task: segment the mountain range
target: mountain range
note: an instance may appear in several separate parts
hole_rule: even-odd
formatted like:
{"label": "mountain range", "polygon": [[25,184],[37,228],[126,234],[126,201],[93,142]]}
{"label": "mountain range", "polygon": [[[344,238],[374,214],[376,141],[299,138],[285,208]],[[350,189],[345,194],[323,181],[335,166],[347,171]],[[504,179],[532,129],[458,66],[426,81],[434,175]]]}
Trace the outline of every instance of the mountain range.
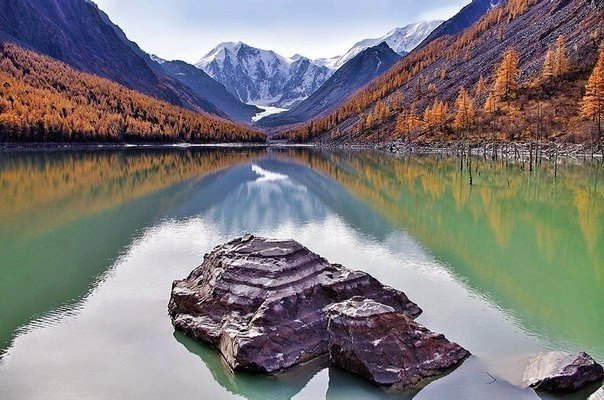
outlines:
{"label": "mountain range", "polygon": [[[601,28],[604,24],[604,5],[601,1],[583,0],[510,0],[497,3],[475,0],[458,14],[442,25],[418,47],[383,74],[342,102],[341,106],[289,130],[289,138],[296,141],[374,142],[399,138],[428,141],[469,134],[458,130],[460,122],[453,120],[460,101],[472,108],[476,118],[467,129],[482,140],[488,132],[489,139],[516,140],[534,140],[535,131],[560,140],[586,141],[593,129],[581,106],[586,89],[586,83],[596,64],[602,40]],[[553,61],[555,70],[550,72]]]}
{"label": "mountain range", "polygon": [[169,102],[196,111],[227,117],[221,110],[205,98],[201,98],[188,88],[172,78],[160,73],[150,65],[150,60],[141,57],[141,52],[135,44],[127,40],[124,34],[114,25],[108,23],[108,17],[91,2],[82,0],[9,0],[0,2],[0,30],[4,36],[37,51],[64,62],[76,69],[110,79],[127,87]]}
{"label": "mountain range", "polygon": [[299,55],[290,58],[284,57],[270,50],[262,50],[240,42],[235,43],[229,42],[220,44],[194,65],[203,70],[216,80],[224,85],[229,91],[244,103],[283,108],[289,107],[296,102],[306,98],[320,87],[332,74],[333,70],[323,63],[314,61]]}
{"label": "mountain range", "polygon": [[418,47],[422,47],[439,38],[445,36],[454,36],[459,33],[470,27],[480,20],[487,12],[498,5],[506,3],[508,0],[473,0],[459,11],[458,13],[448,20],[444,22],[430,33]]}
{"label": "mountain range", "polygon": [[385,41],[390,48],[403,57],[410,52],[422,42],[438,27],[444,22],[436,19],[435,21],[428,21],[420,22],[408,25],[401,28],[397,28],[389,32],[380,38],[374,39],[366,39],[358,42],[347,52],[342,56],[338,58],[334,65],[336,69],[339,68],[358,54],[368,48],[373,47]]}
{"label": "mountain range", "polygon": [[377,45],[363,50],[348,61],[331,76],[329,80],[308,98],[294,106],[291,110],[264,118],[257,123],[262,127],[273,127],[296,124],[313,118],[340,105],[346,98],[378,76],[390,69],[401,57],[398,53],[392,50],[385,41]]}
{"label": "mountain range", "polygon": [[443,21],[429,21],[409,25],[395,29],[378,39],[366,39],[357,43],[343,55],[330,58],[312,59],[298,55],[291,57],[285,57],[273,51],[258,49],[241,42],[229,42],[219,44],[194,65],[199,68],[226,87],[229,92],[243,102],[256,105],[290,109],[316,92],[337,70],[364,50],[385,42],[398,54],[405,55],[423,41]]}

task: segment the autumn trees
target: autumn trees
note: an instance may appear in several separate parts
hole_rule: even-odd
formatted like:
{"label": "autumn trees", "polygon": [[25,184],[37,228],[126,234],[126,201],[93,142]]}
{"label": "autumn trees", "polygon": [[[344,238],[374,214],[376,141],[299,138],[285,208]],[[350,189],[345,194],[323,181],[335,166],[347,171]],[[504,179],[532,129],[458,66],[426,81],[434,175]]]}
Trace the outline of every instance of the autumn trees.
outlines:
{"label": "autumn trees", "polygon": [[[293,137],[303,137],[305,141],[312,141],[338,130],[344,135],[342,141],[365,141],[407,139],[422,141],[458,139],[464,137],[484,143],[488,139],[496,147],[498,141],[530,141],[538,138],[575,143],[585,141],[587,119],[597,120],[594,113],[581,119],[581,99],[585,81],[591,71],[594,51],[602,40],[599,27],[603,17],[590,11],[575,1],[558,8],[562,1],[508,0],[491,9],[484,17],[470,28],[455,37],[442,37],[419,48],[405,57],[389,71],[366,86],[332,112],[337,118],[327,114],[308,123],[289,128]],[[545,12],[549,13],[546,21],[538,18]],[[389,113],[382,112],[386,106]]]}
{"label": "autumn trees", "polygon": [[258,131],[215,117],[196,113],[179,108],[129,89],[103,78],[77,71],[58,61],[31,51],[25,50],[13,44],[0,43],[0,141],[104,141],[117,142],[130,141],[183,142],[265,141],[265,135]]}
{"label": "autumn trees", "polygon": [[495,82],[492,91],[492,95],[503,101],[509,101],[514,97],[518,88],[518,81],[519,69],[518,65],[519,59],[519,54],[515,49],[509,48],[505,53],[502,61],[498,67],[495,74]]}
{"label": "autumn trees", "polygon": [[567,74],[570,70],[570,63],[566,51],[566,43],[563,36],[559,36],[553,49],[550,48],[546,53],[542,73],[543,78],[547,79],[556,78]]}
{"label": "autumn trees", "polygon": [[604,111],[604,43],[600,47],[599,55],[597,63],[590,77],[586,86],[586,92],[581,105],[581,113],[582,117],[595,121],[597,129],[598,139],[598,146],[601,151],[602,149],[602,115]]}

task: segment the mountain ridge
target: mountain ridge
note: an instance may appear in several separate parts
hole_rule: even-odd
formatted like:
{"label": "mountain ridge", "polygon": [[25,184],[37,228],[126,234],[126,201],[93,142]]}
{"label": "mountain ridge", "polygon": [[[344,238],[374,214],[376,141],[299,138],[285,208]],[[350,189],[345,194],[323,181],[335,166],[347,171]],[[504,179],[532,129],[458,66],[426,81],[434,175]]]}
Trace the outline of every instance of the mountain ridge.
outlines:
{"label": "mountain ridge", "polygon": [[269,128],[300,123],[329,111],[341,104],[350,95],[378,76],[385,72],[402,57],[390,48],[386,42],[382,42],[376,46],[365,49],[347,62],[332,75],[329,80],[308,98],[295,106],[289,111],[264,118],[256,124],[261,127]]}
{"label": "mountain ridge", "polygon": [[[536,115],[548,114],[549,134],[554,137],[565,137],[569,140],[584,140],[589,131],[586,126],[587,122],[579,115],[585,81],[595,63],[602,36],[597,27],[604,26],[604,14],[601,7],[591,7],[594,3],[587,0],[511,0],[492,9],[471,27],[453,36],[445,35],[414,51],[397,63],[394,67],[349,98],[336,111],[289,130],[288,135],[293,141],[309,141],[372,142],[401,137],[427,140],[461,134],[454,128],[451,113],[463,88],[475,99],[478,123],[484,124],[476,132],[491,131],[496,124],[498,130],[490,136],[500,136],[508,140],[519,140],[534,131]],[[493,93],[504,54],[512,59],[518,54],[518,84],[521,90],[513,94],[515,102],[507,101],[499,105],[495,115],[486,103]],[[562,52],[567,54],[571,67],[565,75],[553,78],[542,77],[546,56],[561,39]],[[491,104],[501,101],[493,98]]]}
{"label": "mountain ridge", "polygon": [[223,117],[227,116],[209,101],[201,98],[174,79],[160,73],[152,67],[151,60],[140,56],[140,48],[133,42],[129,41],[119,27],[111,23],[107,15],[89,0],[63,0],[59,2],[52,0],[8,0],[0,3],[0,29],[5,39],[27,47],[66,63],[81,71],[98,75],[143,93],[198,112],[205,112]]}
{"label": "mountain ridge", "polygon": [[365,39],[358,42],[346,53],[338,59],[335,65],[337,69],[353,58],[362,51],[370,47],[374,47],[382,42],[386,42],[392,50],[402,56],[406,55],[421,43],[430,33],[445,21],[435,20],[433,21],[423,21],[396,28],[390,31],[381,37],[376,39]]}
{"label": "mountain ridge", "polygon": [[195,66],[203,70],[213,78],[224,85],[229,92],[244,103],[282,108],[286,108],[297,102],[306,98],[325,82],[333,72],[324,61],[318,63],[303,56],[285,57],[271,50],[265,50],[253,47],[241,42],[225,42],[219,44],[198,61]]}

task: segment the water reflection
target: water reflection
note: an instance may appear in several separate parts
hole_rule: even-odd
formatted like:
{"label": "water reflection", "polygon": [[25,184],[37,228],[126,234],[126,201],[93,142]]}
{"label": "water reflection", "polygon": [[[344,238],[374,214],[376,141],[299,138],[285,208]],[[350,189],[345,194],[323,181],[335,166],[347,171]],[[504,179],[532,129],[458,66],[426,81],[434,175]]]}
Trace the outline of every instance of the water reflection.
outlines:
{"label": "water reflection", "polygon": [[282,399],[290,399],[302,391],[313,377],[328,366],[328,359],[321,358],[296,368],[273,376],[257,375],[242,373],[233,373],[224,360],[216,350],[202,345],[179,333],[175,333],[175,338],[189,351],[199,357],[211,372],[213,377],[221,386],[234,395],[240,395],[249,400]]}
{"label": "water reflection", "polygon": [[0,318],[0,356],[17,328],[31,319],[67,303],[74,303],[86,294],[97,277],[107,269],[140,230],[171,214],[191,215],[191,210],[180,209],[183,202],[189,199],[196,184],[186,182],[262,156],[263,152],[256,150],[183,150],[141,151],[133,149],[125,151],[4,153],[0,155],[0,302],[3,306]]}
{"label": "water reflection", "polygon": [[[367,153],[339,153],[302,150],[219,150],[17,153],[0,156],[0,261],[0,299],[4,305],[0,335],[8,351],[0,363],[0,398],[71,398],[116,396],[132,398],[203,397],[286,398],[388,398],[389,394],[341,371],[315,364],[272,379],[229,373],[217,353],[175,334],[165,313],[171,280],[186,276],[215,244],[247,232],[285,238],[295,238],[332,261],[367,271],[392,286],[403,290],[426,311],[419,321],[468,347],[474,356],[453,373],[406,397],[422,399],[458,398],[538,398],[535,392],[520,385],[521,368],[530,354],[543,348],[586,349],[602,361],[602,271],[604,216],[601,176],[595,166],[567,165],[560,168],[556,181],[546,167],[531,176],[514,165],[477,163],[474,188],[468,188],[454,160],[427,157],[399,159]],[[487,371],[497,378],[497,384],[486,385]]]}
{"label": "water reflection", "polygon": [[405,159],[386,158],[370,153],[318,153],[311,157],[293,150],[288,155],[331,177],[368,204],[400,229],[409,232],[442,261],[453,267],[457,275],[493,299],[503,308],[513,310],[526,325],[540,334],[546,334],[604,356],[601,346],[601,333],[604,329],[603,263],[604,259],[604,191],[601,185],[601,164],[562,165],[556,179],[550,166],[544,164],[538,172],[531,174],[521,171],[517,164],[477,162],[474,188],[467,185],[466,177],[460,175],[456,160],[437,157],[416,157]]}

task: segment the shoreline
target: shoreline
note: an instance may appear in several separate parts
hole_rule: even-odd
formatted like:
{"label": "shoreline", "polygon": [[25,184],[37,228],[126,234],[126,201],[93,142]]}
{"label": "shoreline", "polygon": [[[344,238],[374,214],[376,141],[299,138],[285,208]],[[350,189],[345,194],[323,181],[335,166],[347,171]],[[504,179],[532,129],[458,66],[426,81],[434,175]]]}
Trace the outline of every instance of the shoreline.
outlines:
{"label": "shoreline", "polygon": [[263,143],[211,143],[201,144],[179,143],[66,143],[44,142],[20,143],[0,143],[0,152],[17,151],[50,151],[144,149],[240,148],[308,148],[322,150],[376,151],[399,156],[410,155],[437,155],[460,156],[462,145],[465,151],[463,156],[467,156],[467,146],[471,145],[471,153],[473,157],[482,157],[521,160],[527,160],[531,158],[539,158],[551,161],[560,158],[603,160],[604,156],[604,151],[597,151],[588,144],[581,144],[546,142],[542,143],[532,142],[476,142],[464,143],[457,141],[433,142],[408,142],[398,141],[379,144],[366,144],[362,143],[348,144],[324,144],[320,143],[302,144],[277,141]]}
{"label": "shoreline", "polygon": [[316,148],[327,149],[336,149],[362,151],[372,150],[400,156],[407,155],[437,155],[460,156],[461,149],[464,148],[464,156],[468,155],[468,144],[471,148],[472,157],[481,157],[499,159],[529,160],[531,157],[540,159],[553,160],[557,158],[570,159],[587,159],[600,160],[604,158],[603,151],[598,151],[587,144],[545,142],[541,143],[535,142],[464,142],[455,141],[433,142],[410,142],[397,141],[380,144],[336,144],[332,145],[318,144]]}

